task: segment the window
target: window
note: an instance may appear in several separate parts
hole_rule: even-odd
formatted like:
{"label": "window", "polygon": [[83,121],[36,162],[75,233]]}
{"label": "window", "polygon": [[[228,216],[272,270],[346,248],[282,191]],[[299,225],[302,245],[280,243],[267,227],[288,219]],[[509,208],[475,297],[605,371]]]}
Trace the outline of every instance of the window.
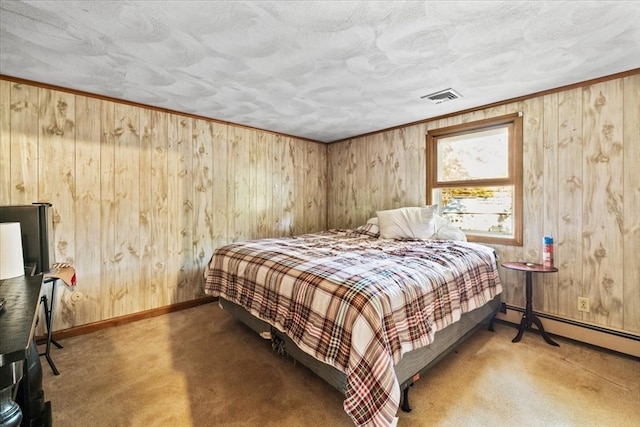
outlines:
{"label": "window", "polygon": [[510,245],[522,245],[522,118],[521,113],[429,131],[427,137],[427,204],[439,204],[439,214],[457,225],[466,233],[469,241]]}

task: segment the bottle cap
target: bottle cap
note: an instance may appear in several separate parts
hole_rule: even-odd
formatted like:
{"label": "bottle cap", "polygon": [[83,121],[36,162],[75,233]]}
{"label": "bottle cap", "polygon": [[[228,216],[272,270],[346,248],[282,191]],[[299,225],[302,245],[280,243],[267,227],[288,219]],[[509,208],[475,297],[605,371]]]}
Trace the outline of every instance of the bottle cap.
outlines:
{"label": "bottle cap", "polygon": [[553,238],[550,236],[545,236],[543,239],[543,243],[546,244],[553,244]]}

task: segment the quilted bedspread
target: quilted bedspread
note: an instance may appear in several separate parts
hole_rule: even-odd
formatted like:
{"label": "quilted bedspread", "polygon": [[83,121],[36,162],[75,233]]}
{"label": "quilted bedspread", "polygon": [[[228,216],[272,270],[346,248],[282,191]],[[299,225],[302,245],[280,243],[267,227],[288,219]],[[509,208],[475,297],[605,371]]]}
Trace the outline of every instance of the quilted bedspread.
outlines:
{"label": "quilted bedspread", "polygon": [[233,301],[289,336],[302,350],[323,362],[333,366],[346,374],[345,410],[357,425],[395,425],[400,398],[400,389],[393,367],[405,353],[432,342],[435,332],[458,320],[462,314],[483,305],[502,291],[493,248],[467,242],[430,240],[418,241],[377,239],[351,230],[330,230],[324,232],[293,237],[266,239],[229,244],[215,250],[205,272],[205,293]]}

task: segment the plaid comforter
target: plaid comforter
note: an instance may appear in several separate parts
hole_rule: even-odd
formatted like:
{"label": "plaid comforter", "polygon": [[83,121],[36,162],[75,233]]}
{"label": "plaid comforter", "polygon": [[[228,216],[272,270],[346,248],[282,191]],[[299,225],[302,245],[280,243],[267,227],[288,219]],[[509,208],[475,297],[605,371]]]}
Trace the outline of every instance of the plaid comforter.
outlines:
{"label": "plaid comforter", "polygon": [[455,241],[412,241],[379,239],[348,230],[331,230],[324,232],[287,238],[276,238],[230,244],[215,250],[205,272],[207,294],[223,297],[242,306],[254,315],[287,334],[304,352],[346,373],[347,378],[344,408],[357,425],[394,425],[400,400],[399,386],[393,367],[405,353],[431,343],[435,332],[458,320],[462,314],[486,303],[502,291],[493,249],[477,244]]}

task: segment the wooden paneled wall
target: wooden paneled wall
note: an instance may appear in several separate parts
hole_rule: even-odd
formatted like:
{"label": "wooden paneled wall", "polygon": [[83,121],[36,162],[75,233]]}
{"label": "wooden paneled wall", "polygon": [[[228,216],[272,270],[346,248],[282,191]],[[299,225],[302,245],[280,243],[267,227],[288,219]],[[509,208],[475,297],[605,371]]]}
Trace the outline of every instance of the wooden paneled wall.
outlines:
{"label": "wooden paneled wall", "polygon": [[[494,246],[502,260],[541,260],[541,236],[548,234],[555,236],[558,273],[535,278],[535,310],[640,335],[640,73],[629,76],[352,139],[329,146],[266,132],[0,79],[0,204],[28,204],[37,201],[53,203],[55,260],[73,262],[78,272],[77,295],[62,287],[54,329],[63,329],[202,297],[202,271],[214,247],[232,241],[317,231],[329,227],[354,227],[365,222],[376,210],[425,204],[426,196],[425,134],[428,130],[519,111],[524,113],[524,246]],[[501,270],[507,304],[524,305],[523,276],[515,271]],[[591,313],[577,312],[577,296],[590,297]]]}
{"label": "wooden paneled wall", "polygon": [[[425,204],[426,197],[426,136],[427,130],[523,111],[524,223],[523,247],[494,245],[501,260],[541,261],[542,236],[549,234],[555,237],[557,274],[538,275],[534,284],[534,310],[640,335],[640,73],[446,118],[413,125],[330,144],[328,154],[328,226],[337,228],[361,225],[378,210]],[[503,300],[513,305],[524,306],[523,273],[500,269],[505,289]],[[577,299],[580,295],[590,298],[590,313],[577,311]]]}
{"label": "wooden paneled wall", "polygon": [[59,330],[203,297],[203,270],[213,249],[227,242],[317,231],[326,228],[326,145],[213,121],[201,119],[0,79],[0,205],[30,204],[37,201],[53,203],[55,261],[74,263],[78,276],[76,294],[62,285],[53,328]]}

